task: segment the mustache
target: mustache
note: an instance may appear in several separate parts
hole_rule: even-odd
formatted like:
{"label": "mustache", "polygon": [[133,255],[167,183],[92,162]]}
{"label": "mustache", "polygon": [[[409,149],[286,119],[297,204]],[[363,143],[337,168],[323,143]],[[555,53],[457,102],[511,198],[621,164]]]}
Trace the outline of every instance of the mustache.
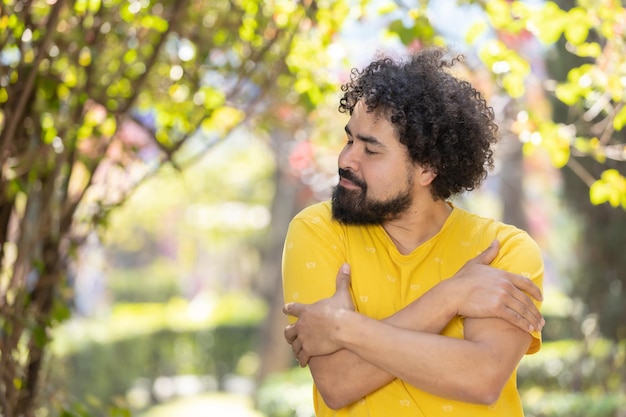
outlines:
{"label": "mustache", "polygon": [[365,182],[360,179],[350,170],[339,168],[338,171],[339,176],[349,181],[357,186],[362,189],[363,189],[367,188]]}

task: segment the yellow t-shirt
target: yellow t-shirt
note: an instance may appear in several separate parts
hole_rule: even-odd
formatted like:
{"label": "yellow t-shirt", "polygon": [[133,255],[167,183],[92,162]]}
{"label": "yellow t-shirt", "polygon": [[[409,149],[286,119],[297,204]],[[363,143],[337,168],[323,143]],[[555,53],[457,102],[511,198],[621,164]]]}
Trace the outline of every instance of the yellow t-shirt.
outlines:
{"label": "yellow t-shirt", "polygon": [[[523,231],[512,226],[477,216],[454,206],[450,215],[439,232],[408,255],[401,255],[382,226],[347,226],[332,220],[330,201],[307,207],[292,220],[286,238],[283,256],[283,285],[285,302],[311,303],[334,295],[336,275],[342,263],[347,262],[351,265],[351,289],[356,311],[376,319],[383,319],[402,309],[438,283],[453,276],[467,261],[483,251],[496,237],[500,242],[500,250],[492,266],[529,277],[541,288],[543,277],[543,264],[541,254],[535,242]],[[497,402],[489,406],[464,403],[435,396],[397,379],[349,406],[336,411],[328,408],[314,385],[314,404],[317,417],[452,416],[499,416],[514,417],[523,415],[514,372],[506,384]],[[463,318],[455,317],[441,334],[463,339]],[[539,350],[541,343],[540,333],[536,332],[527,353],[533,353]]]}

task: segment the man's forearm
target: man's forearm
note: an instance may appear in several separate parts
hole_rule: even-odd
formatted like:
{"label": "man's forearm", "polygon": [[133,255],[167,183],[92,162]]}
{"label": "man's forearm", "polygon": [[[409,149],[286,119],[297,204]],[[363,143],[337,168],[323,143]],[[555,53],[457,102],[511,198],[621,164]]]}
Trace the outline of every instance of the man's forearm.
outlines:
{"label": "man's forearm", "polygon": [[500,319],[467,319],[474,323],[466,327],[466,339],[460,339],[422,332],[408,330],[377,321],[352,311],[344,311],[339,318],[340,325],[337,332],[339,342],[344,348],[353,352],[368,362],[386,371],[409,384],[438,396],[471,403],[490,404],[496,401],[502,389],[530,344],[530,334]]}

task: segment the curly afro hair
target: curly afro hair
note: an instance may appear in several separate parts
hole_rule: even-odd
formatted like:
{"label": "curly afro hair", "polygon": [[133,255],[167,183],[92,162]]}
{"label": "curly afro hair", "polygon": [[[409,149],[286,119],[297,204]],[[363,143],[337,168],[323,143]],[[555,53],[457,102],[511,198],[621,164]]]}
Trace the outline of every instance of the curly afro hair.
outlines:
{"label": "curly afro hair", "polygon": [[430,48],[417,53],[404,62],[397,62],[387,57],[376,60],[361,71],[352,69],[350,81],[341,87],[343,93],[338,110],[351,115],[357,102],[363,100],[369,112],[382,110],[383,114],[395,126],[400,142],[407,146],[410,157],[414,163],[433,169],[437,174],[430,189],[434,199],[446,199],[465,190],[469,191],[478,187],[493,167],[493,152],[490,145],[497,143],[497,126],[494,121],[494,112],[480,93],[468,82],[456,78],[447,71],[457,62],[461,60],[461,55],[448,61],[444,58],[445,50],[438,48]]}

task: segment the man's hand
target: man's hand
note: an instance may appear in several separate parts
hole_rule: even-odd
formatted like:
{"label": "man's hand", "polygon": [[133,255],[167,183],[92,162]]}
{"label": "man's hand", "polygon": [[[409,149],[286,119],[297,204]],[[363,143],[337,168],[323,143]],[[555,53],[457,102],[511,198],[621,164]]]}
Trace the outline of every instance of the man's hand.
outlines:
{"label": "man's hand", "polygon": [[343,264],[336,278],[336,292],[332,297],[321,300],[313,304],[289,303],[282,308],[284,313],[298,318],[296,323],[286,326],[284,333],[286,340],[291,345],[295,356],[302,367],[307,365],[311,356],[326,355],[338,351],[342,347],[336,343],[336,336],[341,330],[341,313],[346,310],[354,311],[354,305],[350,292],[350,268],[348,264]]}
{"label": "man's hand", "polygon": [[489,265],[497,255],[499,248],[499,241],[494,241],[488,248],[479,255],[469,261],[450,279],[441,284],[452,285],[451,291],[459,295],[458,315],[473,318],[490,318],[497,317],[505,320],[525,331],[541,330],[546,323],[541,314],[528,295],[541,302],[542,296],[540,289],[528,278],[491,267]]}

